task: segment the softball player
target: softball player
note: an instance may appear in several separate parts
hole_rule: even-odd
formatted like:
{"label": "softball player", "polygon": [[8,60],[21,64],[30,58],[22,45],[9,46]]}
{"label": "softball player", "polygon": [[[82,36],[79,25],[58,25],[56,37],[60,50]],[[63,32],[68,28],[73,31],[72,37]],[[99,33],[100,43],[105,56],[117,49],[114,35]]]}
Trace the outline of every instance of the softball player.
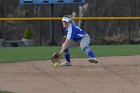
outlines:
{"label": "softball player", "polygon": [[62,47],[59,53],[60,54],[62,54],[64,51],[64,56],[66,60],[65,62],[60,64],[62,66],[71,66],[71,62],[70,58],[69,49],[70,48],[77,46],[80,46],[83,51],[89,56],[89,60],[87,60],[91,63],[98,63],[98,62],[95,57],[93,52],[92,51],[89,47],[90,39],[89,35],[84,31],[71,22],[71,21],[70,17],[66,16],[62,18],[62,23],[65,30],[64,30],[66,34],[66,38],[64,44],[63,42]]}

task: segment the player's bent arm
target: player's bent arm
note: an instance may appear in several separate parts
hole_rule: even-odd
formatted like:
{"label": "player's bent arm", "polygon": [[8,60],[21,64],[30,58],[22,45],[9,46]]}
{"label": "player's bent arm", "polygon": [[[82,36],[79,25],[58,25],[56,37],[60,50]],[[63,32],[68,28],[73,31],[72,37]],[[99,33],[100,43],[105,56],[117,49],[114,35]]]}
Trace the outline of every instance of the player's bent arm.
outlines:
{"label": "player's bent arm", "polygon": [[70,43],[70,40],[66,39],[64,43],[63,42],[62,47],[59,53],[62,54],[63,51],[68,48],[68,44]]}

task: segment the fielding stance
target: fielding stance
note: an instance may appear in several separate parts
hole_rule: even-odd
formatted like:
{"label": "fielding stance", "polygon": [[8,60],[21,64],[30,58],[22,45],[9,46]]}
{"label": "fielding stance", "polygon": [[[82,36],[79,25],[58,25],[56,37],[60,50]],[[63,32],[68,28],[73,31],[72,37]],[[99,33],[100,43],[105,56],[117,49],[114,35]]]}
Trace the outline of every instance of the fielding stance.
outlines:
{"label": "fielding stance", "polygon": [[80,46],[83,51],[89,56],[89,60],[87,60],[91,63],[98,63],[98,62],[95,57],[93,52],[92,51],[89,47],[90,39],[89,35],[84,31],[71,22],[71,21],[70,17],[66,16],[62,18],[62,23],[64,28],[65,34],[66,32],[66,37],[65,41],[62,45],[62,47],[59,53],[60,54],[62,54],[64,51],[64,56],[66,60],[66,62],[59,64],[62,66],[71,66],[71,62],[70,58],[69,49],[70,48],[77,46]]}

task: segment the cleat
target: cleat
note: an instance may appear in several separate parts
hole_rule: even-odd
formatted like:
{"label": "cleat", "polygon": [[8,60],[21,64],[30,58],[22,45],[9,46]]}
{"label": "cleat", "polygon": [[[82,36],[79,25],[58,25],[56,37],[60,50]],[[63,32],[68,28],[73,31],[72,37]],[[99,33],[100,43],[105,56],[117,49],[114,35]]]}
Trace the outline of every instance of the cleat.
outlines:
{"label": "cleat", "polygon": [[71,63],[69,62],[64,62],[59,64],[61,65],[59,66],[71,66]]}
{"label": "cleat", "polygon": [[94,63],[97,64],[99,62],[95,59],[90,59],[88,60],[90,63]]}

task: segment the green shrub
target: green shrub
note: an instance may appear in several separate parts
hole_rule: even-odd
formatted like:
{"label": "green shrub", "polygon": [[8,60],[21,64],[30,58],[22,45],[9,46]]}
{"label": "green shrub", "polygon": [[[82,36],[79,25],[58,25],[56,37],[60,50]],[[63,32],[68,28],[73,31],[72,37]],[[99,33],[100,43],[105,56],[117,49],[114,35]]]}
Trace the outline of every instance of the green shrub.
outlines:
{"label": "green shrub", "polygon": [[32,39],[32,35],[31,30],[28,26],[26,27],[25,28],[23,38],[26,39]]}

